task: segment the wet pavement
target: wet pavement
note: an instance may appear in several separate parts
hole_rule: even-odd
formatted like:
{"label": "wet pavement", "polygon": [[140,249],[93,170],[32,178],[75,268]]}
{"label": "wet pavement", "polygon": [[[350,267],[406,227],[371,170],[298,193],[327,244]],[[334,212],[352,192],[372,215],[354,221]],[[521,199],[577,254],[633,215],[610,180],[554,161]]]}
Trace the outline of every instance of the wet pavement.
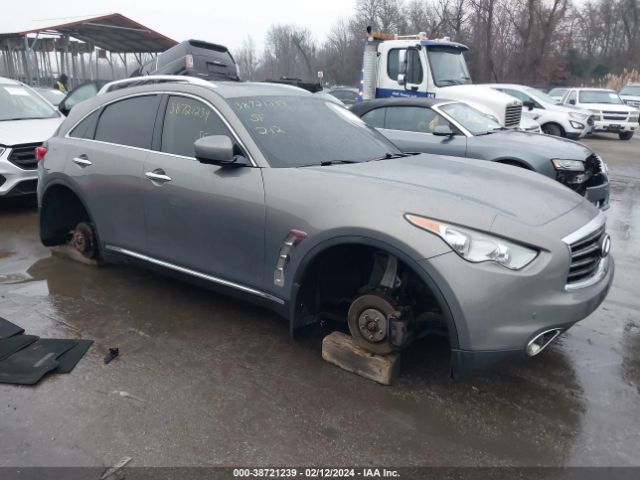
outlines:
{"label": "wet pavement", "polygon": [[[640,195],[640,139],[625,141],[599,136],[586,142],[608,162],[612,179],[612,205],[608,215],[617,267],[615,282],[604,305],[528,363],[505,366],[482,377],[455,384],[448,379],[448,346],[438,339],[424,339],[404,354],[402,375],[394,387],[383,387],[324,363],[320,355],[322,331],[317,329],[298,342],[289,339],[287,323],[268,311],[137,268],[114,266],[95,268],[51,255],[38,241],[36,209],[26,204],[0,205],[0,315],[42,337],[94,339],[95,344],[70,375],[50,375],[34,387],[0,385],[0,466],[108,466],[129,455],[134,466],[217,465],[450,465],[640,465]],[[109,347],[120,347],[121,356],[106,366],[102,361]]]}

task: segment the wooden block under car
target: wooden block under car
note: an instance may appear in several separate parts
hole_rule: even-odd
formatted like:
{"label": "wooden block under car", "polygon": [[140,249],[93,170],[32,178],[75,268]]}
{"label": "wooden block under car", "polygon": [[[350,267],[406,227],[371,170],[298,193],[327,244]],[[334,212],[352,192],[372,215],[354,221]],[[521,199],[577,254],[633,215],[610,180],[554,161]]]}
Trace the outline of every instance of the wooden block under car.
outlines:
{"label": "wooden block under car", "polygon": [[322,348],[322,358],[327,361],[334,364],[343,369],[384,385],[391,385],[398,375],[400,368],[400,354],[379,355],[373,354],[356,345],[352,337],[341,332],[336,331],[328,335],[323,339]]}
{"label": "wooden block under car", "polygon": [[52,254],[69,259],[74,260],[87,265],[93,266],[97,266],[97,262],[94,260],[86,257],[71,245],[67,244],[51,247],[50,248]]}

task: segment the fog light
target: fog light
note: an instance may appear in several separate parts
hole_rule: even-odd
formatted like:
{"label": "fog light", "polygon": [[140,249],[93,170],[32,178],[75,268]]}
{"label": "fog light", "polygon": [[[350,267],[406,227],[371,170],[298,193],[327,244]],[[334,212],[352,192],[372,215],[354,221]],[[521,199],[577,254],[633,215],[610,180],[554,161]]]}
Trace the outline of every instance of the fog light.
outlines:
{"label": "fog light", "polygon": [[558,337],[563,330],[557,328],[542,332],[537,335],[530,340],[526,347],[526,354],[531,357],[532,357],[538,354],[543,350],[554,340]]}
{"label": "fog light", "polygon": [[532,356],[534,356],[540,352],[542,348],[542,346],[536,343],[530,343],[527,347],[527,355]]}

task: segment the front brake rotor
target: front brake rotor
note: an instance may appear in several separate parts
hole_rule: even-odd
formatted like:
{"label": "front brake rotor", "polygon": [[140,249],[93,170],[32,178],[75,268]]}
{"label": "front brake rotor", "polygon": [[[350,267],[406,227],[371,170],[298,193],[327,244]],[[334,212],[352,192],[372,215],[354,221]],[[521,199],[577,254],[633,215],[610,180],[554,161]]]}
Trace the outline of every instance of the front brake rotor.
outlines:
{"label": "front brake rotor", "polygon": [[71,232],[72,238],[71,236],[70,244],[85,257],[90,259],[95,257],[96,251],[95,237],[93,231],[89,225],[85,223],[79,223]]}
{"label": "front brake rotor", "polygon": [[348,323],[350,332],[356,343],[361,347],[373,353],[380,354],[387,354],[393,351],[394,347],[391,343],[390,335],[389,316],[397,312],[397,308],[393,305],[389,299],[377,293],[369,293],[360,296],[353,301],[349,309],[348,316]]}

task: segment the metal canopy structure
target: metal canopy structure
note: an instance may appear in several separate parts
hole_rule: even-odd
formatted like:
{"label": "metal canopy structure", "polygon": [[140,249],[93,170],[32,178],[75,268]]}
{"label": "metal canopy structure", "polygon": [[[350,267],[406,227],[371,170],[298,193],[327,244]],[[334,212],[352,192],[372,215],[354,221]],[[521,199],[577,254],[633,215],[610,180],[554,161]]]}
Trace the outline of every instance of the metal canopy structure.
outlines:
{"label": "metal canopy structure", "polygon": [[[147,56],[156,54],[176,45],[176,41],[125,16],[117,13],[108,14],[34,21],[24,27],[8,32],[0,32],[0,51],[2,55],[2,74],[34,84],[50,84],[55,76],[65,72],[73,84],[90,79],[105,78],[104,71],[100,72],[100,59],[105,59],[108,64],[109,78],[116,78],[118,73],[127,74],[127,56],[132,54],[139,67],[143,62],[143,54]],[[114,59],[113,54],[117,54],[120,60]]]}

